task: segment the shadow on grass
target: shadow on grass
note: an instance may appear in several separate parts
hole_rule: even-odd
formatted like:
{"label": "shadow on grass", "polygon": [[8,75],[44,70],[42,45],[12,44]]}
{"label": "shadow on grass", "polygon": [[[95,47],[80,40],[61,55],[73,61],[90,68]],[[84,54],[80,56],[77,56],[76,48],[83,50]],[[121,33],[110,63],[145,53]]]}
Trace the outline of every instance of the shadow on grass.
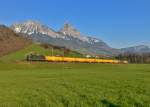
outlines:
{"label": "shadow on grass", "polygon": [[110,102],[105,99],[100,101],[107,107],[121,107],[118,105],[114,104]]}

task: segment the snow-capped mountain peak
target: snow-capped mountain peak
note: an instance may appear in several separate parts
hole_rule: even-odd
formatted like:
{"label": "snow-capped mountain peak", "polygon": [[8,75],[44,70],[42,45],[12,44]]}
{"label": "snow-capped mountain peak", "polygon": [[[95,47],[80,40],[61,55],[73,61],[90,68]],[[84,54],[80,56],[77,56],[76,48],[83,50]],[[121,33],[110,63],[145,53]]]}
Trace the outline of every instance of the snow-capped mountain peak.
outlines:
{"label": "snow-capped mountain peak", "polygon": [[81,35],[80,32],[68,23],[66,23],[65,22],[64,27],[59,31],[66,35],[73,36],[80,36]]}
{"label": "snow-capped mountain peak", "polygon": [[30,21],[32,20],[28,21],[25,21],[27,22],[12,25],[11,28],[17,33],[22,33],[30,35],[35,34],[42,34],[54,37],[57,37],[58,35],[55,31],[46,26],[41,24],[42,23],[35,21]]}
{"label": "snow-capped mountain peak", "polygon": [[87,42],[89,41],[89,38],[81,34],[80,31],[75,28],[68,23],[65,23],[63,28],[59,30],[61,31],[58,31],[65,35],[75,38],[76,38],[82,41]]}

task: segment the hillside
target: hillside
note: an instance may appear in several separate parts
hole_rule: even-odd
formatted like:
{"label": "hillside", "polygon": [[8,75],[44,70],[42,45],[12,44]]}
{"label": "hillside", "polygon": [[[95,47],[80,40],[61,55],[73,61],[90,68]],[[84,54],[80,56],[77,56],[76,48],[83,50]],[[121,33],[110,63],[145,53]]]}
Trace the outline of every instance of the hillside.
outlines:
{"label": "hillside", "polygon": [[32,44],[28,46],[23,49],[17,51],[4,56],[0,58],[0,62],[15,62],[22,61],[26,59],[26,55],[31,54],[29,53],[34,53],[44,55],[53,55],[57,56],[57,55],[61,56],[65,55],[63,56],[76,57],[83,57],[83,55],[79,53],[72,51],[69,50],[66,52],[67,49],[62,49],[58,47],[55,47],[50,45],[46,46],[48,45],[33,44]]}
{"label": "hillside", "polygon": [[6,55],[7,54],[21,49],[29,45],[30,43],[30,41],[22,37],[17,34],[12,30],[2,25],[0,25],[0,56]]}

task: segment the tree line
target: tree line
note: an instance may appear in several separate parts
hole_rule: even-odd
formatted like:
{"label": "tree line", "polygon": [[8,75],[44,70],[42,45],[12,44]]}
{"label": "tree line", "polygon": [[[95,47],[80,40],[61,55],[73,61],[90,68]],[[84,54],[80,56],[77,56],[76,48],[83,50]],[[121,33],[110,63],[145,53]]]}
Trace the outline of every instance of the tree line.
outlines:
{"label": "tree line", "polygon": [[121,60],[126,60],[130,63],[139,63],[140,64],[141,63],[150,64],[150,53],[139,54],[133,53],[125,53],[123,54],[118,54],[120,55],[116,56],[116,59]]}

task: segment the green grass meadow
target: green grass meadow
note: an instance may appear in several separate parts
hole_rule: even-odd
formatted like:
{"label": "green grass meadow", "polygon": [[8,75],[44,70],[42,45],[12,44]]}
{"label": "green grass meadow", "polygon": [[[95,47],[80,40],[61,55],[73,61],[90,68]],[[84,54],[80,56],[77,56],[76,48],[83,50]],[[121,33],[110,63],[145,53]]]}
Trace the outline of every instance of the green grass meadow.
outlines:
{"label": "green grass meadow", "polygon": [[150,65],[142,65],[130,64],[126,65],[116,64],[118,65],[110,64],[84,64],[76,63],[78,64],[72,63],[31,63],[23,62],[21,63],[7,63],[9,64],[3,63],[0,64],[0,107],[150,107]]}

